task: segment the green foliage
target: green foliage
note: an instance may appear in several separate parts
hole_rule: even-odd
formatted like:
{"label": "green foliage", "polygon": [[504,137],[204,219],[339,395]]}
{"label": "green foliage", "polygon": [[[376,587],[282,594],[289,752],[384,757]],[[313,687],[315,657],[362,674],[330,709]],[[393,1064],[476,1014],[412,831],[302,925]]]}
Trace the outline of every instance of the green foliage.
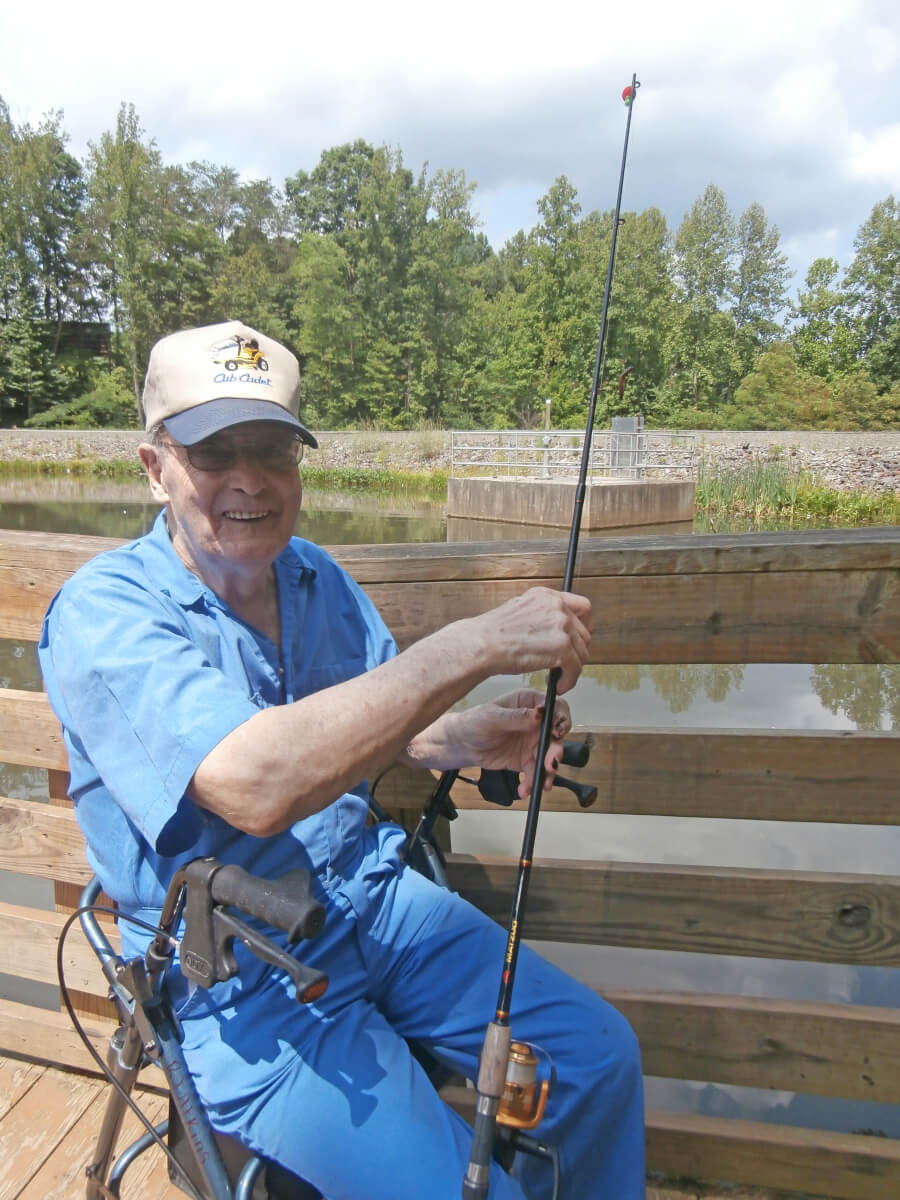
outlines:
{"label": "green foliage", "polygon": [[742,429],[833,428],[834,408],[827,384],[820,377],[803,375],[798,369],[792,348],[786,343],[776,343],[759,357],[754,370],[742,380],[736,392],[733,403],[721,412],[727,427]]}
{"label": "green foliage", "polygon": [[26,420],[25,425],[32,428],[98,429],[102,428],[123,429],[140,427],[133,395],[124,368],[119,367],[99,373],[93,387],[87,392],[73,400],[59,402],[38,415]]}
{"label": "green foliage", "polygon": [[[295,348],[301,358],[304,413],[315,426],[411,429],[425,423],[463,427],[530,427],[543,422],[548,397],[555,428],[582,425],[592,382],[612,231],[612,212],[583,214],[574,185],[561,175],[537,202],[537,222],[494,253],[473,215],[474,185],[457,169],[410,171],[400,150],[357,140],[324,150],[313,168],[297,170],[280,188],[269,179],[241,180],[233,167],[211,163],[165,164],[132,105],[121,105],[112,129],[101,134],[81,164],[67,152],[61,113],[50,113],[37,127],[15,125],[0,99],[0,399],[6,421],[34,420],[50,408],[46,422],[120,422],[125,402],[85,383],[85,361],[65,351],[64,322],[107,319],[112,327],[110,360],[138,403],[146,356],[156,338],[177,328],[239,317]],[[857,235],[854,259],[842,282],[836,261],[817,259],[785,321],[788,272],[777,229],[756,202],[735,219],[721,190],[710,183],[672,235],[658,208],[621,216],[597,419],[640,411],[652,425],[705,428],[779,426],[897,428],[900,379],[900,300],[897,281],[898,209],[892,196],[876,205]]]}
{"label": "green foliage", "polygon": [[792,320],[795,326],[791,338],[798,364],[805,371],[827,380],[834,375],[851,369],[857,358],[859,347],[857,335],[849,324],[844,293],[835,286],[840,268],[833,258],[819,258],[812,263],[806,277],[806,291],[799,292],[797,303],[792,308]]}
{"label": "green foliage", "polygon": [[0,324],[0,406],[32,416],[63,393],[66,383],[66,374],[51,352],[46,330],[31,313],[12,317]]}
{"label": "green foliage", "polygon": [[302,472],[304,487],[321,491],[339,491],[345,493],[364,492],[370,494],[389,496],[402,496],[408,499],[423,499],[446,500],[448,471],[422,472],[407,472],[366,468],[322,468],[304,464]]}
{"label": "green foliage", "polygon": [[894,524],[900,519],[900,493],[875,493],[863,491],[841,491],[823,486],[814,476],[795,465],[790,458],[772,457],[766,459],[754,457],[740,468],[718,467],[703,458],[699,463],[695,502],[698,527],[712,532],[723,529],[802,526],[812,522],[843,525]]}

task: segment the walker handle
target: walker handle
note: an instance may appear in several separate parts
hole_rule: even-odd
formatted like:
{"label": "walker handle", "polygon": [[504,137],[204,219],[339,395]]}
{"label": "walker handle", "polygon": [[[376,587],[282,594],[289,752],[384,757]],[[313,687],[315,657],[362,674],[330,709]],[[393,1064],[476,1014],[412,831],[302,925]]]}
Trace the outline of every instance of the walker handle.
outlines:
{"label": "walker handle", "polygon": [[325,915],[323,906],[311,896],[311,876],[307,870],[300,868],[291,871],[274,880],[265,879],[250,874],[236,864],[222,865],[214,872],[210,881],[210,889],[213,902],[234,907],[287,934],[289,943],[293,944],[305,938],[314,937],[323,927]]}

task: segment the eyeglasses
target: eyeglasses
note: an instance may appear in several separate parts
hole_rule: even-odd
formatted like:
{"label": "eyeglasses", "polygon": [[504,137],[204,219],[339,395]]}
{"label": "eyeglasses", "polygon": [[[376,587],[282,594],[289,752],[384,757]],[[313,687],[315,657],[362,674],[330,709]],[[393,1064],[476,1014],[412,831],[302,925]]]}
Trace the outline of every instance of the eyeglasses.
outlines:
{"label": "eyeglasses", "polygon": [[165,445],[183,450],[191,466],[198,470],[206,472],[221,472],[233,468],[239,460],[253,459],[260,468],[275,471],[287,470],[298,465],[303,456],[304,444],[299,435],[282,436],[274,435],[264,436],[246,441],[236,441],[216,435],[189,446],[166,440]]}

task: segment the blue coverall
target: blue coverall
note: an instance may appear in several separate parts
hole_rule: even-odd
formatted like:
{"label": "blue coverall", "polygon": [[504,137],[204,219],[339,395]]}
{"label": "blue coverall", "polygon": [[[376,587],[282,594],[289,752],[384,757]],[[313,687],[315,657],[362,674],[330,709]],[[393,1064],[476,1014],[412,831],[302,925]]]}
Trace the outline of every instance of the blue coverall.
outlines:
{"label": "blue coverall", "polygon": [[[280,647],[240,620],[174,553],[161,514],[149,534],[91,561],[62,586],[46,617],[38,654],[51,702],[63,725],[71,772],[71,790],[93,869],[123,912],[155,922],[174,870],[197,855],[210,855],[270,878],[300,866],[308,868],[327,915],[323,934],[293,951],[331,977],[327,994],[312,1006],[298,1006],[283,974],[236,946],[240,975],[207,991],[192,988],[176,969],[169,977],[185,1032],[185,1055],[213,1124],[309,1180],[330,1200],[458,1200],[471,1144],[470,1128],[441,1101],[404,1039],[419,1039],[442,1062],[473,1078],[486,1024],[492,1016],[506,934],[471,905],[406,868],[399,854],[404,835],[395,825],[368,827],[366,783],[276,837],[253,838],[192,803],[185,792],[197,767],[214,745],[263,706],[287,703],[360,674],[397,653],[389,633],[366,595],[323,550],[295,537],[275,561],[282,629]],[[560,1147],[565,1200],[636,1200],[644,1195],[643,1120],[640,1064],[636,1040],[623,1018],[593,992],[522,947],[511,1020],[514,1036],[540,1044],[552,1058],[559,1077],[540,1134]],[[493,1169],[490,1200],[549,1195],[548,1165],[528,1158],[510,1176]],[[124,953],[140,953],[146,937],[121,922]]]}

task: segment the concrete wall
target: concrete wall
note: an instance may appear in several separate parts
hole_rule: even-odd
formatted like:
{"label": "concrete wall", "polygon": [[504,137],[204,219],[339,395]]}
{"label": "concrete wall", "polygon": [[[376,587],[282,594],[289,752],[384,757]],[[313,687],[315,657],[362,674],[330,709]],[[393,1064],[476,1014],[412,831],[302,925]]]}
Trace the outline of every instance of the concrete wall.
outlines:
{"label": "concrete wall", "polygon": [[[539,525],[567,529],[571,524],[575,500],[576,483],[572,482],[452,477],[448,482],[447,517],[478,519],[525,525]],[[691,521],[693,517],[695,484],[692,480],[653,480],[621,481],[598,481],[587,484],[582,523],[584,529],[620,528]]]}

